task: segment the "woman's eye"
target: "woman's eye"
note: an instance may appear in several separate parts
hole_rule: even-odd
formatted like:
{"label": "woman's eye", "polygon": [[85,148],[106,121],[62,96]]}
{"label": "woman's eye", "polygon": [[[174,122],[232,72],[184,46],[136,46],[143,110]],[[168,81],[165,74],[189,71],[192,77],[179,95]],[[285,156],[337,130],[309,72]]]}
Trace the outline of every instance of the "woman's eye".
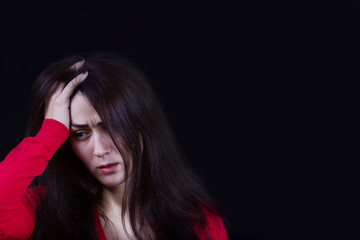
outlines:
{"label": "woman's eye", "polygon": [[84,139],[88,134],[87,132],[83,131],[75,131],[77,132],[73,132],[73,136],[76,138],[80,139]]}

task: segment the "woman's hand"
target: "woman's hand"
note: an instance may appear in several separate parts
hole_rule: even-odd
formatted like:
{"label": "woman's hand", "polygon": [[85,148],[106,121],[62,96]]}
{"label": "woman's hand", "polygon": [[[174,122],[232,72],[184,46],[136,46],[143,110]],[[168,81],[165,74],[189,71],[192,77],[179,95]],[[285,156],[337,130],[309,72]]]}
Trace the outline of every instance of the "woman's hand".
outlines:
{"label": "woman's hand", "polygon": [[[53,119],[58,121],[62,123],[69,129],[70,121],[70,115],[69,111],[70,105],[70,98],[76,88],[79,84],[85,80],[88,75],[88,72],[86,72],[78,75],[67,84],[63,83],[55,83],[52,88],[53,92],[51,96],[46,100],[45,111],[45,119]],[[83,61],[74,64],[72,67],[77,68],[83,65]]]}

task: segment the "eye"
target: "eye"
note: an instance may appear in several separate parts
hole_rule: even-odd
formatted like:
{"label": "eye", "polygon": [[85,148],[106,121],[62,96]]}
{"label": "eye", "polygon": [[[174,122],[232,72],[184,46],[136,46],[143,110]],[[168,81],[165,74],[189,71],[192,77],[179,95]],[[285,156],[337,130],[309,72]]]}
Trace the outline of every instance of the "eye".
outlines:
{"label": "eye", "polygon": [[74,131],[72,134],[74,138],[81,140],[85,139],[89,134],[89,132],[81,130],[82,131]]}

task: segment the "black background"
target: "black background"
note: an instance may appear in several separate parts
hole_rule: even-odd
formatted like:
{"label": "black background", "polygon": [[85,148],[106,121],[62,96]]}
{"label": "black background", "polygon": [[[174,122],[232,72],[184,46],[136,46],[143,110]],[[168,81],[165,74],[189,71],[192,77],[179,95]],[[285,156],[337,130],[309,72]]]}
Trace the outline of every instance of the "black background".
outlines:
{"label": "black background", "polygon": [[184,1],[150,2],[116,1],[52,2],[26,1],[7,4],[1,7],[1,90],[0,95],[2,136],[0,153],[2,159],[23,138],[28,114],[28,99],[31,87],[38,74],[49,64],[73,53],[102,50],[112,51],[131,59],[147,73],[158,96],[181,147],[227,216],[229,224],[228,231],[230,239],[359,239],[360,233],[357,155],[354,150],[358,145],[356,138],[357,87],[359,63],[359,46],[360,4],[358,0],[346,1],[242,1],[236,2]]}

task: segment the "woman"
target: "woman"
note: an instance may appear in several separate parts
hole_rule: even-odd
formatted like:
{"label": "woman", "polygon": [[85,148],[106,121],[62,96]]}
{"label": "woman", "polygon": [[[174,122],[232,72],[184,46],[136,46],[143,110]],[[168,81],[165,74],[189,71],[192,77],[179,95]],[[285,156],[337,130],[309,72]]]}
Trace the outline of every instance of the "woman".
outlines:
{"label": "woman", "polygon": [[0,164],[0,238],[9,239],[181,239],[227,239],[226,232],[218,210],[202,188],[198,180],[186,165],[150,87],[145,78],[137,68],[125,59],[109,54],[95,54],[91,56],[71,56],[51,65],[40,74],[33,87],[31,99],[32,106],[27,136]]}

